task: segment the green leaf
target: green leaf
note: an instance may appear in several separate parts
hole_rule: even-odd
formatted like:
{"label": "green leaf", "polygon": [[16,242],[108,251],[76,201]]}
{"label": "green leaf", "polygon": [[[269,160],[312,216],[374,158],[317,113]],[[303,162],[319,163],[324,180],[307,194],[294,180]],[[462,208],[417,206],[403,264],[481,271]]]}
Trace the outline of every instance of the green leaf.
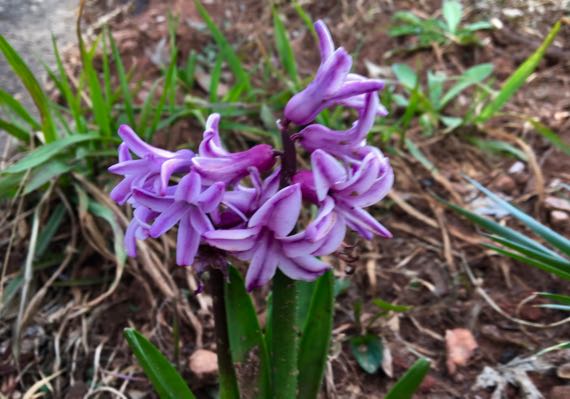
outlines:
{"label": "green leaf", "polygon": [[303,8],[300,3],[296,0],[293,1],[293,6],[295,10],[307,28],[311,33],[312,34],[314,39],[318,41],[318,39],[315,28],[314,29],[314,24],[310,16]]}
{"label": "green leaf", "polygon": [[11,174],[21,172],[39,165],[47,161],[62,151],[75,144],[85,141],[97,139],[101,137],[96,133],[90,133],[88,134],[64,137],[48,144],[46,144],[32,151],[18,162],[5,169],[2,173]]}
{"label": "green leaf", "polygon": [[440,104],[442,110],[447,104],[464,90],[473,85],[481,82],[491,75],[494,67],[492,63],[487,63],[474,66],[465,71],[459,78],[457,82],[449,89],[443,97]]}
{"label": "green leaf", "polygon": [[109,30],[107,33],[108,35],[117,74],[124,104],[127,116],[128,122],[135,130],[136,127],[135,122],[135,118],[133,108],[133,100],[131,92],[129,88],[129,83],[123,62],[117,46],[112,34]]}
{"label": "green leaf", "polygon": [[531,124],[536,131],[557,147],[567,155],[570,155],[570,145],[564,142],[559,135],[552,130],[547,126],[534,118],[527,118],[526,120]]}
{"label": "green leaf", "polygon": [[433,105],[434,109],[439,109],[439,104],[443,89],[443,85],[446,80],[446,74],[439,72],[433,73],[429,70],[427,75],[428,83],[429,99]]}
{"label": "green leaf", "polygon": [[298,76],[295,56],[291,46],[287,32],[279,14],[275,8],[273,10],[273,17],[275,38],[276,46],[279,56],[282,65],[294,84],[298,84]]}
{"label": "green leaf", "polygon": [[113,234],[113,247],[115,256],[119,267],[124,268],[127,256],[123,242],[124,237],[124,233],[117,220],[117,218],[113,212],[107,207],[91,199],[90,198],[88,205],[88,209],[90,212],[106,221],[111,227]]}
{"label": "green leaf", "polygon": [[30,142],[30,136],[28,132],[19,126],[15,124],[9,122],[2,119],[0,119],[0,130],[3,130],[10,135],[19,140],[23,142]]}
{"label": "green leaf", "polygon": [[490,235],[491,239],[526,256],[533,258],[550,265],[570,271],[570,261],[566,259],[559,257],[554,257],[549,254],[521,244],[504,238],[499,236],[494,235]]}
{"label": "green leaf", "polygon": [[16,115],[24,121],[28,123],[35,131],[39,131],[42,129],[40,124],[32,117],[21,103],[17,100],[9,93],[1,89],[0,90],[0,106],[6,107],[10,110]]}
{"label": "green leaf", "polygon": [[42,257],[49,245],[55,234],[58,230],[63,220],[66,210],[64,205],[60,203],[51,214],[45,226],[41,230],[38,235],[35,257],[38,259]]}
{"label": "green leaf", "polygon": [[482,244],[485,246],[501,254],[509,257],[518,261],[537,268],[555,275],[561,278],[566,280],[570,280],[570,271],[557,267],[556,265],[548,264],[539,260],[514,252],[505,250],[505,249],[492,245],[488,244]]}
{"label": "green leaf", "polygon": [[328,271],[317,280],[313,293],[312,299],[306,319],[299,347],[298,368],[299,372],[298,383],[298,399],[312,399],[317,397],[319,392],[326,364],[329,347],[332,333],[334,306],[334,277],[331,271]]}
{"label": "green leaf", "polygon": [[372,334],[368,334],[363,336],[358,336],[352,337],[350,341],[351,349],[353,355],[362,369],[370,374],[374,374],[379,368],[382,362],[383,354],[383,346],[379,337]]}
{"label": "green leaf", "polygon": [[463,123],[463,119],[459,117],[454,117],[442,115],[439,118],[441,121],[446,127],[446,132],[450,131],[457,128],[458,127]]}
{"label": "green leaf", "polygon": [[392,64],[392,70],[398,80],[403,86],[409,90],[414,89],[418,83],[418,76],[408,65],[404,64]]}
{"label": "green leaf", "polygon": [[492,140],[479,137],[473,136],[468,138],[469,141],[481,149],[485,151],[492,152],[501,152],[510,154],[523,161],[527,161],[527,155],[522,151],[516,147],[512,144],[508,142],[500,140]]}
{"label": "green leaf", "polygon": [[406,373],[402,376],[388,393],[384,399],[411,399],[419,387],[430,368],[430,362],[424,358],[420,358],[414,363]]}
{"label": "green leaf", "polygon": [[221,76],[222,68],[222,64],[224,59],[222,53],[218,53],[214,67],[211,73],[209,92],[210,102],[213,103],[218,103],[218,89]]}
{"label": "green leaf", "polygon": [[398,305],[387,302],[381,299],[377,298],[372,300],[372,303],[376,306],[383,310],[389,311],[400,312],[405,312],[409,311],[412,307],[410,306],[402,305]]}
{"label": "green leaf", "polygon": [[[172,52],[170,63],[165,75],[164,83],[159,101],[154,113],[154,116],[144,135],[145,139],[149,141],[154,133],[155,133],[163,112],[166,102],[169,93],[173,84],[175,84],[176,62],[177,52]],[[142,124],[140,128],[145,128]]]}
{"label": "green leaf", "polygon": [[41,168],[36,169],[31,175],[27,183],[23,192],[24,194],[28,194],[36,190],[51,180],[67,172],[73,168],[73,165],[69,162],[64,162],[56,159],[47,162],[43,164]]}
{"label": "green leaf", "polygon": [[443,4],[442,11],[443,16],[447,24],[447,28],[451,33],[455,34],[462,17],[462,6],[460,1],[452,0],[445,0]]}
{"label": "green leaf", "polygon": [[528,58],[524,62],[506,81],[503,85],[495,99],[485,106],[477,118],[475,122],[483,123],[492,118],[519,89],[525,83],[527,79],[534,71],[544,56],[545,52],[554,40],[561,26],[561,22],[559,20],[551,29],[549,33],[539,48]]}
{"label": "green leaf", "polygon": [[143,336],[135,330],[131,328],[124,329],[124,335],[131,349],[134,353],[147,376],[161,399],[194,399],[195,397],[188,387],[185,382],[168,360],[162,355],[158,349]]}
{"label": "green leaf", "polygon": [[213,37],[224,56],[225,59],[236,78],[237,83],[243,84],[246,92],[250,92],[251,89],[250,85],[249,76],[243,67],[241,62],[229,42],[213,21],[205,8],[202,4],[200,0],[194,0],[194,3],[198,12],[210,31]]}
{"label": "green leaf", "polygon": [[468,24],[463,26],[463,29],[468,30],[466,31],[474,32],[478,30],[492,29],[493,27],[492,23],[491,23],[487,21],[479,21],[477,22]]}
{"label": "green leaf", "polygon": [[417,160],[429,171],[437,171],[437,168],[435,166],[421,151],[410,139],[406,139],[405,142],[406,147],[412,156]]}
{"label": "green leaf", "polygon": [[227,311],[228,333],[232,358],[234,364],[236,368],[240,390],[245,398],[247,392],[253,393],[255,397],[267,397],[271,391],[270,381],[269,357],[265,342],[250,295],[246,292],[244,282],[239,272],[231,266],[229,272],[230,283],[225,285],[225,295]]}
{"label": "green leaf", "polygon": [[39,84],[36,78],[29,68],[17,52],[10,45],[3,35],[0,35],[0,50],[4,55],[8,63],[19,78],[31,96],[40,114],[42,121],[42,129],[47,143],[53,142],[57,137],[54,123],[50,112],[48,99],[45,93]]}
{"label": "green leaf", "polygon": [[554,294],[545,292],[542,292],[538,294],[548,299],[561,303],[565,305],[570,305],[570,296],[558,294]]}
{"label": "green leaf", "polygon": [[306,320],[309,313],[311,303],[316,286],[316,281],[311,282],[301,281],[297,281],[296,287],[297,289],[297,302],[298,302],[296,318],[296,325],[300,332],[302,331],[305,325]]}
{"label": "green leaf", "polygon": [[570,240],[555,232],[546,226],[543,225],[533,218],[501,198],[486,188],[476,181],[467,177],[467,180],[499,206],[523,223],[533,231],[559,250],[568,255],[570,255]]}

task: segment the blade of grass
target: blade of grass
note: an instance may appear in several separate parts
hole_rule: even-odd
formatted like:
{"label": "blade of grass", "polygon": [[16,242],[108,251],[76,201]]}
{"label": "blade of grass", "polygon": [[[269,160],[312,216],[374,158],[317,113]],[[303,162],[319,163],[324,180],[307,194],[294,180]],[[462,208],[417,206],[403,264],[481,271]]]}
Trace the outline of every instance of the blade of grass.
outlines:
{"label": "blade of grass", "polygon": [[246,93],[250,93],[251,89],[249,77],[237,55],[226,38],[214,22],[203,5],[200,0],[194,0],[194,3],[198,12],[210,31],[220,50],[224,55],[224,57],[233,73],[236,78],[237,83],[243,83]]}
{"label": "blade of grass", "polygon": [[317,41],[318,37],[312,20],[308,13],[304,10],[301,4],[296,0],[294,0],[293,5],[293,7],[307,28],[311,33],[315,41]]}
{"label": "blade of grass", "polygon": [[57,139],[57,135],[52,117],[50,113],[47,97],[34,75],[15,49],[10,45],[3,35],[0,35],[0,50],[4,55],[8,63],[26,88],[35,104],[40,114],[42,121],[42,129],[47,143],[53,142]]}
{"label": "blade of grass", "polygon": [[72,145],[85,141],[98,139],[101,137],[96,133],[89,133],[84,135],[69,136],[59,139],[56,141],[42,146],[30,152],[22,159],[4,170],[3,173],[8,174],[12,174],[22,172],[44,163],[56,155]]}
{"label": "blade of grass", "polygon": [[184,81],[190,90],[193,86],[194,82],[194,76],[197,63],[197,58],[198,60],[197,54],[194,50],[190,50],[184,71]]}
{"label": "blade of grass", "polygon": [[281,63],[285,70],[296,87],[299,82],[295,57],[288,35],[282,20],[275,7],[272,11],[273,14],[274,30],[276,46]]}
{"label": "blade of grass", "polygon": [[570,145],[564,142],[559,135],[552,130],[547,126],[534,118],[529,118],[525,120],[527,120],[533,127],[536,131],[557,147],[567,155],[570,155]]}
{"label": "blade of grass", "polygon": [[525,83],[527,79],[534,71],[544,56],[548,48],[554,40],[561,27],[561,22],[557,21],[554,25],[543,42],[537,50],[520,65],[517,69],[506,81],[501,88],[497,96],[488,104],[484,108],[476,119],[477,123],[484,123],[494,116],[505,104],[520,88]]}
{"label": "blade of grass", "polygon": [[384,399],[411,399],[423,380],[430,368],[430,363],[426,358],[421,358],[416,361],[404,375],[404,376],[400,378],[391,390],[387,394]]}
{"label": "blade of grass", "polygon": [[40,124],[32,117],[21,103],[17,100],[9,93],[1,89],[0,90],[0,106],[8,107],[11,111],[21,119],[26,122],[36,131],[40,131],[42,128]]}
{"label": "blade of grass", "polygon": [[0,130],[4,130],[4,131],[20,141],[30,143],[30,134],[25,130],[19,126],[13,123],[0,119]]}
{"label": "blade of grass", "polygon": [[73,168],[73,164],[69,162],[64,162],[56,159],[44,163],[41,168],[36,169],[31,175],[25,186],[23,193],[26,194],[33,192],[51,180],[59,176],[68,172]]}
{"label": "blade of grass", "polygon": [[518,261],[558,276],[559,277],[566,280],[570,280],[570,271],[566,271],[559,268],[553,265],[547,264],[539,260],[535,259],[510,251],[504,249],[493,245],[487,244],[482,244],[485,246],[501,254],[509,257]]}
{"label": "blade of grass", "polygon": [[168,68],[166,74],[164,81],[163,90],[157,106],[155,109],[154,116],[151,123],[148,127],[144,135],[145,139],[148,141],[150,141],[154,133],[161,118],[171,86],[175,83],[176,60],[177,56],[174,51],[171,56],[171,60]]}
{"label": "blade of grass", "polygon": [[223,60],[224,58],[222,53],[219,53],[216,58],[216,61],[213,69],[211,73],[209,92],[209,101],[213,104],[218,102],[218,89],[221,76]]}
{"label": "blade of grass", "polygon": [[109,41],[118,78],[126,114],[129,125],[136,129],[135,118],[133,108],[133,101],[131,92],[129,88],[129,81],[127,77],[122,59],[115,41],[111,32],[107,30]]}
{"label": "blade of grass", "polygon": [[488,236],[496,242],[497,242],[520,253],[529,257],[534,258],[545,263],[554,265],[560,268],[566,269],[570,271],[570,262],[569,260],[551,256],[547,253],[535,250],[535,249],[510,240],[504,238],[499,236],[493,235]]}
{"label": "blade of grass", "polygon": [[555,232],[546,226],[543,225],[533,218],[501,198],[486,188],[476,181],[468,177],[466,177],[468,181],[498,205],[527,226],[537,234],[552,245],[564,253],[570,256],[570,240]]}
{"label": "blade of grass", "polygon": [[51,214],[46,224],[42,229],[38,236],[35,256],[37,260],[42,257],[60,226],[63,221],[63,218],[66,212],[65,206],[60,203],[56,207]]}
{"label": "blade of grass", "polygon": [[113,105],[113,90],[111,86],[111,78],[109,57],[109,53],[107,43],[107,36],[104,31],[101,36],[102,46],[103,49],[101,58],[102,58],[103,79],[104,95],[108,109],[111,110]]}

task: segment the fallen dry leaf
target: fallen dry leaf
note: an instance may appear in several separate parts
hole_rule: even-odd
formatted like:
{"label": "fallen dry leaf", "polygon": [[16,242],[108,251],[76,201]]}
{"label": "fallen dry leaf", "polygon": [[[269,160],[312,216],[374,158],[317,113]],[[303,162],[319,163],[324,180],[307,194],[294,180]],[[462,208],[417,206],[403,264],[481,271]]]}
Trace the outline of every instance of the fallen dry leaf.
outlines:
{"label": "fallen dry leaf", "polygon": [[191,370],[198,378],[202,379],[206,377],[210,377],[213,375],[217,375],[218,371],[217,355],[212,351],[201,349],[197,349],[190,357],[189,362],[189,366]]}
{"label": "fallen dry leaf", "polygon": [[454,374],[456,370],[457,366],[463,366],[467,364],[478,344],[470,331],[462,328],[456,328],[458,329],[446,330],[445,336],[447,356],[447,367],[450,374]]}

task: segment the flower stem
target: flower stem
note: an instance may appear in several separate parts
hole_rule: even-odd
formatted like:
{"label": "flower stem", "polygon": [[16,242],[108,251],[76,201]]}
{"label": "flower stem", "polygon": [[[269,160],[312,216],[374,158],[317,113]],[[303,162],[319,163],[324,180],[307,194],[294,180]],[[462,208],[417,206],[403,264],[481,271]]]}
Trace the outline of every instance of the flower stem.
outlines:
{"label": "flower stem", "polygon": [[295,322],[297,301],[297,294],[295,282],[278,270],[273,280],[272,293],[273,302],[272,315],[272,336],[271,346],[273,382],[274,391],[272,397],[275,399],[290,399],[297,397],[297,389],[298,371],[297,367],[298,349],[298,333]]}
{"label": "flower stem", "polygon": [[208,281],[210,293],[213,299],[213,304],[215,328],[217,353],[219,373],[220,395],[220,399],[240,399],[237,381],[230,350],[228,333],[228,329],[224,296],[224,276],[222,271],[210,268],[210,277]]}
{"label": "flower stem", "polygon": [[[298,351],[298,333],[296,325],[297,292],[295,281],[284,275],[281,271],[277,270],[273,280],[272,293],[272,332],[270,345],[272,360],[273,399],[291,399],[297,396],[298,369],[297,365]],[[295,143],[291,140],[288,130],[288,124],[286,120],[280,127],[283,151],[282,158],[282,166],[280,180],[280,187],[283,188],[289,185],[297,167]]]}

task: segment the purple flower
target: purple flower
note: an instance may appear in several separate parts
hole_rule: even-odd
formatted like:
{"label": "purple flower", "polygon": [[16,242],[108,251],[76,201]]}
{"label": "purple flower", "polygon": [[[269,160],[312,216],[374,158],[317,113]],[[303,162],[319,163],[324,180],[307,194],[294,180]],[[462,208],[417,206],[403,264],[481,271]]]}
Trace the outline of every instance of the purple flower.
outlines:
{"label": "purple flower", "polygon": [[[178,172],[188,172],[190,168],[193,152],[189,150],[183,150],[172,152],[154,147],[142,141],[128,125],[121,125],[118,132],[123,141],[119,148],[119,162],[107,169],[112,173],[124,176],[123,180],[112,190],[110,195],[112,199],[120,204],[124,204],[130,197],[134,187],[157,188],[161,192],[165,192],[172,174]],[[131,152],[137,155],[140,159],[132,159]]]}
{"label": "purple flower", "polygon": [[198,172],[192,171],[181,179],[172,196],[160,196],[140,188],[135,188],[133,192],[133,198],[136,204],[144,206],[158,215],[148,230],[148,235],[157,238],[178,224],[176,259],[177,264],[183,266],[192,264],[198,250],[202,235],[206,232],[214,229],[212,224],[207,214],[215,210],[222,200],[225,186],[223,182],[217,182],[203,191],[202,180]]}
{"label": "purple flower", "polygon": [[192,161],[195,169],[200,173],[206,183],[212,183],[220,181],[227,183],[233,183],[248,175],[248,171],[250,167],[254,167],[262,172],[271,168],[275,161],[275,156],[272,146],[265,144],[260,144],[255,146],[248,150],[235,153],[229,153],[223,146],[220,139],[218,128],[220,118],[220,114],[213,114],[208,117],[205,131],[199,149],[199,155],[194,157]]}
{"label": "purple flower", "polygon": [[[333,105],[341,104],[360,108],[362,104],[362,94],[371,93],[382,89],[384,85],[382,81],[362,78],[358,75],[349,74],[352,64],[352,59],[343,48],[334,49],[334,43],[326,26],[323,21],[316,21],[315,26],[319,41],[321,62],[314,79],[306,88],[292,97],[287,104],[284,111],[285,119],[300,125],[304,125],[313,121],[322,110]],[[375,112],[385,113],[385,109],[377,104]]]}
{"label": "purple flower", "polygon": [[393,236],[388,230],[363,209],[376,203],[386,196],[393,184],[394,177],[392,169],[387,158],[382,155],[380,151],[372,147],[366,147],[368,152],[361,161],[354,161],[354,164],[347,168],[331,155],[322,150],[315,150],[311,156],[312,173],[301,172],[294,176],[293,181],[302,185],[308,199],[317,199],[320,203],[330,197],[334,200],[334,211],[343,217],[348,227],[354,230],[367,239],[371,239],[374,234],[388,238]]}
{"label": "purple flower", "polygon": [[129,224],[125,233],[124,244],[126,249],[127,255],[132,257],[136,256],[136,240],[144,240],[149,237],[150,223],[159,214],[141,205],[136,207],[133,213],[133,218]]}
{"label": "purple flower", "polygon": [[[249,291],[266,283],[272,278],[278,268],[291,279],[312,281],[329,269],[328,265],[317,259],[313,254],[318,248],[292,248],[293,237],[287,237],[295,227],[301,210],[301,192],[300,185],[295,184],[280,190],[261,206],[249,219],[248,227],[243,229],[219,230],[208,231],[204,235],[206,242],[211,245],[220,249],[232,252],[242,259],[251,261],[246,276],[246,286]],[[320,238],[324,234],[315,234]]]}
{"label": "purple flower", "polygon": [[378,102],[378,96],[374,93],[366,94],[364,109],[361,110],[359,118],[350,129],[339,131],[330,129],[324,125],[316,124],[312,124],[304,128],[298,133],[294,135],[295,139],[300,141],[304,148],[311,152],[317,149],[322,149],[332,154],[342,157],[353,157],[358,154],[358,149],[365,145],[365,138],[372,127],[375,119]]}

